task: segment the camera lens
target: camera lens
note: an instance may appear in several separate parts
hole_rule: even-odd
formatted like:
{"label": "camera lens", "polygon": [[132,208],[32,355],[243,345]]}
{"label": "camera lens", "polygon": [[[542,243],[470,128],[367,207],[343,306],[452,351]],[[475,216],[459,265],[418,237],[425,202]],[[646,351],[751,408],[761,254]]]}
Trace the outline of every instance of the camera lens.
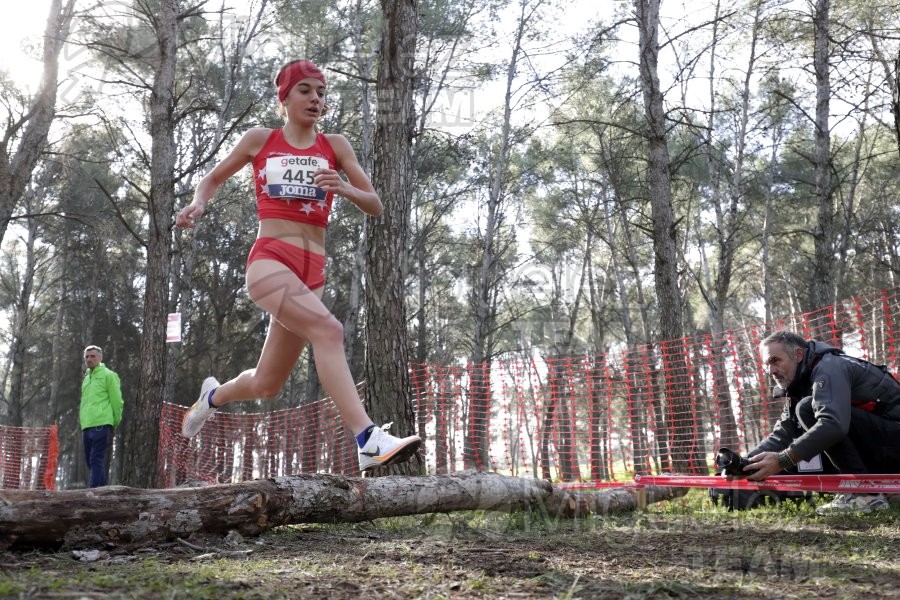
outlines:
{"label": "camera lens", "polygon": [[719,449],[716,458],[716,466],[722,471],[730,475],[738,477],[743,477],[747,474],[742,470],[750,462],[725,446]]}

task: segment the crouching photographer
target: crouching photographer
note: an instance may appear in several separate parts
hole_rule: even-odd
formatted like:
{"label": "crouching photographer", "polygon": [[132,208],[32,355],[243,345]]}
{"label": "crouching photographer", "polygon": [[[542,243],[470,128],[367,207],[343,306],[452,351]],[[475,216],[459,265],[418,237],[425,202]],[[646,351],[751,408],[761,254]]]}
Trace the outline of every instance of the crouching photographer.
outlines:
{"label": "crouching photographer", "polygon": [[[784,391],[784,408],[770,435],[747,455],[747,464],[740,468],[749,481],[759,481],[782,472],[796,472],[798,464],[822,454],[824,463],[833,466],[834,471],[841,474],[900,473],[900,385],[885,368],[848,355],[820,341],[805,339],[793,332],[781,331],[768,336],[760,345],[762,360],[778,387]],[[889,508],[885,494],[854,494],[838,493],[833,501],[816,509],[818,514],[868,512]]]}

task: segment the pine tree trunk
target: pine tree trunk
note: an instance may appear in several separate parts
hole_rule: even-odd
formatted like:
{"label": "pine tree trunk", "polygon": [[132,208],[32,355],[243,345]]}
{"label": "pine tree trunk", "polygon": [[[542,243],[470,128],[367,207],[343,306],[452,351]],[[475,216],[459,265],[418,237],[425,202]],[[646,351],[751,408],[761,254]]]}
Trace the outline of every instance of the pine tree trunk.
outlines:
{"label": "pine tree trunk", "polygon": [[[25,398],[25,371],[32,298],[36,265],[35,244],[37,233],[37,220],[29,219],[27,223],[27,234],[25,240],[25,263],[14,302],[9,352],[11,361],[10,374],[7,424],[18,427],[24,426]],[[26,204],[31,213],[31,198],[29,192]]]}
{"label": "pine tree trunk", "polygon": [[522,41],[529,27],[529,18],[522,6],[506,75],[503,115],[496,154],[492,157],[486,219],[481,236],[481,258],[474,284],[474,333],[469,363],[479,375],[477,380],[472,381],[469,402],[470,426],[471,430],[465,441],[464,458],[467,467],[489,468],[490,460],[489,449],[490,441],[487,426],[492,399],[489,376],[493,351],[492,340],[497,307],[493,299],[500,259],[497,243],[501,219],[501,202],[504,196],[511,143],[511,121],[514,83],[518,72],[518,61],[522,52]]}
{"label": "pine tree trunk", "polygon": [[718,423],[720,434],[718,444],[737,450],[739,441],[736,419],[731,405],[732,397],[725,363],[727,358],[725,353],[731,346],[718,327],[714,327],[709,351],[712,358],[711,368],[713,381],[713,386],[718,417]]}
{"label": "pine tree trunk", "polygon": [[900,155],[900,49],[898,49],[896,58],[894,61],[893,78],[890,84],[892,91],[891,111],[894,117],[894,131],[896,136],[898,155]]}
{"label": "pine tree trunk", "polygon": [[[405,291],[412,173],[411,152],[414,121],[413,100],[414,58],[417,29],[417,0],[383,0],[384,30],[381,45],[381,60],[376,91],[378,106],[374,144],[381,150],[375,158],[373,180],[385,206],[381,217],[370,219],[366,295],[367,318],[365,327],[367,344],[366,367],[366,408],[376,423],[392,422],[391,435],[404,436],[415,433],[416,424],[411,401]],[[418,471],[418,466],[413,461],[398,468],[406,472]]]}
{"label": "pine tree trunk", "polygon": [[[648,146],[648,189],[652,210],[654,257],[654,274],[657,302],[661,309],[659,333],[662,340],[662,356],[666,377],[666,395],[672,415],[688,415],[691,408],[691,394],[685,391],[689,385],[689,375],[683,346],[677,341],[684,337],[683,299],[680,290],[678,270],[678,250],[669,169],[669,155],[666,134],[667,126],[658,73],[659,42],[658,37],[660,0],[635,0],[640,32],[640,69],[646,119],[646,138]],[[678,472],[692,472],[699,458],[690,452],[694,442],[692,427],[673,427],[673,467]]]}
{"label": "pine tree trunk", "polygon": [[[831,179],[831,169],[829,115],[830,106],[829,23],[830,0],[816,0],[813,17],[814,33],[814,69],[816,81],[815,139],[815,192],[818,208],[818,218],[814,233],[814,248],[815,256],[810,290],[811,294],[806,310],[810,311],[833,304],[835,300],[834,276],[835,264],[833,251],[835,235],[834,228],[834,212]],[[828,333],[812,331],[812,337],[820,337]]]}
{"label": "pine tree trunk", "polygon": [[151,487],[155,482],[157,454],[146,449],[158,447],[160,414],[165,386],[166,347],[165,343],[170,269],[170,234],[174,216],[175,192],[173,179],[175,170],[174,115],[175,102],[174,95],[176,55],[178,43],[178,9],[176,0],[162,0],[155,22],[158,44],[152,91],[149,99],[151,147],[149,218],[147,246],[147,264],[141,344],[141,373],[140,384],[133,403],[126,405],[123,420],[125,438],[122,481],[135,487]]}
{"label": "pine tree trunk", "polygon": [[[347,309],[344,321],[344,336],[345,352],[351,372],[359,373],[360,362],[364,360],[364,350],[360,335],[363,294],[363,284],[370,284],[365,279],[370,220],[366,219],[360,224],[358,240],[353,257],[350,290],[347,299]],[[360,146],[357,150],[359,163],[366,173],[374,173],[373,139],[375,132],[375,120],[371,100],[371,85],[368,80],[373,78],[373,58],[364,38],[363,26],[360,13],[362,7],[358,4],[353,15],[353,27],[350,33],[353,45],[357,71],[361,77],[360,112]],[[366,54],[367,49],[371,54]]]}

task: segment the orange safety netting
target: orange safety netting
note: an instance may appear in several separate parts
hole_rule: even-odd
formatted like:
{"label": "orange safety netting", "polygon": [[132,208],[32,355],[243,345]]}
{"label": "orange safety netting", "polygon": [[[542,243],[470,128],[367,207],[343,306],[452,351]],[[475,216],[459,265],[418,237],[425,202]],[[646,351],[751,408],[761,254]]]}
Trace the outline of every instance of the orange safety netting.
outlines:
{"label": "orange safety netting", "polygon": [[56,474],[59,449],[56,425],[48,427],[17,427],[0,425],[0,489],[54,490],[56,486]]}
{"label": "orange safety netting", "polygon": [[[468,468],[565,481],[631,479],[635,473],[677,472],[707,475],[717,448],[724,445],[746,453],[770,432],[783,404],[771,398],[771,384],[762,367],[758,350],[760,340],[775,329],[787,329],[842,347],[850,354],[883,364],[898,373],[896,324],[900,318],[900,287],[854,298],[834,306],[764,324],[659,343],[613,347],[601,355],[504,359],[476,365],[410,365],[416,431],[426,439],[424,456],[429,473],[446,473]],[[291,409],[256,414],[218,413],[192,441],[179,436],[184,407],[168,404],[163,407],[159,453],[159,484],[165,488],[187,481],[230,482],[280,475],[319,472],[358,475],[355,441],[343,427],[330,399]]]}
{"label": "orange safety netting", "polygon": [[329,399],[297,408],[263,413],[233,413],[218,411],[195,438],[187,439],[181,436],[181,423],[187,407],[165,403],[162,409],[158,458],[159,487],[170,487],[189,481],[203,481],[209,483],[225,483],[290,474],[324,472],[359,475],[355,441],[342,427],[333,403]]}

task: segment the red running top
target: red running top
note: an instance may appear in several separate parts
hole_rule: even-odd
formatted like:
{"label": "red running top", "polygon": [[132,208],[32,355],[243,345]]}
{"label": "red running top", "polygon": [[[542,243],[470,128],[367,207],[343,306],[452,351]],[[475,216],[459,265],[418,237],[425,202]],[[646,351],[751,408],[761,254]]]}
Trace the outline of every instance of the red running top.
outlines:
{"label": "red running top", "polygon": [[319,167],[340,170],[334,150],[324,133],[317,133],[314,145],[303,149],[292,146],[287,142],[281,129],[274,129],[253,162],[255,188],[257,200],[258,219],[276,218],[326,227],[333,200],[333,194],[313,185],[313,174]]}

